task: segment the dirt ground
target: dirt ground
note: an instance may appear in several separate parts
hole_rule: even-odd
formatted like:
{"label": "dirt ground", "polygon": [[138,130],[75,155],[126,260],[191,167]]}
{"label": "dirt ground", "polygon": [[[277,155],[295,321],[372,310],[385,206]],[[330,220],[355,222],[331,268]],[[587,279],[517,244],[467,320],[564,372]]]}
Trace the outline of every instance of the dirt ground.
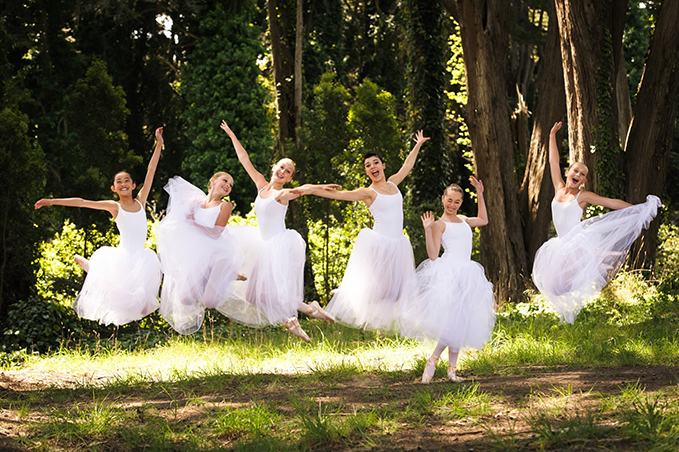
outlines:
{"label": "dirt ground", "polygon": [[[478,382],[480,390],[491,395],[491,413],[474,419],[462,417],[454,420],[444,420],[436,416],[427,417],[422,423],[414,424],[405,423],[381,436],[375,450],[448,450],[455,451],[488,450],[488,437],[494,435],[499,438],[509,435],[530,445],[531,432],[525,418],[535,394],[568,394],[568,404],[576,409],[595,407],[601,397],[619,395],[622,388],[637,384],[648,392],[676,386],[679,381],[679,368],[666,366],[623,367],[586,369],[563,368],[553,372],[537,368],[524,369],[523,375],[466,376],[468,382]],[[243,377],[233,376],[233,384],[222,390],[206,389],[193,391],[191,396],[215,407],[222,405],[244,405],[256,400],[289,400],[290,390],[302,393],[321,403],[341,403],[346,410],[355,407],[363,409],[396,401],[409,402],[414,394],[426,388],[416,380],[390,379],[381,375],[359,374],[340,382],[326,385],[316,379],[307,379],[299,375],[272,375],[240,389]],[[32,392],[81,388],[83,384],[104,383],[112,379],[112,375],[95,375],[79,376],[66,373],[49,373],[26,370],[0,372],[0,395],[7,401]],[[179,416],[190,422],[199,422],[209,418],[209,413],[183,401],[181,397],[171,399],[158,392],[155,398],[147,393],[140,397],[131,394],[116,398],[115,402],[133,409],[141,404],[152,404],[159,413],[181,407]],[[40,421],[40,410],[55,402],[47,402],[45,406],[33,408],[28,416],[20,419],[16,410],[6,409],[0,413],[0,451],[21,451],[29,449],[17,444],[16,439],[28,433],[27,423]],[[454,386],[438,375],[430,387],[433,391],[444,393]],[[335,444],[318,450],[370,450],[357,444],[351,447]],[[610,450],[630,450],[627,444],[611,444],[609,439],[604,446]],[[602,445],[592,444],[591,450],[600,449]],[[282,402],[282,410],[291,409]],[[588,450],[588,446],[578,449]]]}

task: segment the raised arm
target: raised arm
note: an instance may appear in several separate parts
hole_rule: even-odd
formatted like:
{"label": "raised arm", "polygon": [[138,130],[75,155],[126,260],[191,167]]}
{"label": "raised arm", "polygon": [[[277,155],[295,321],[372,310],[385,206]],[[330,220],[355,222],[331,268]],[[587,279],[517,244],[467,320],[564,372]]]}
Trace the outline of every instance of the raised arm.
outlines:
{"label": "raised arm", "polygon": [[619,199],[608,198],[600,196],[592,192],[587,191],[583,191],[578,198],[580,206],[584,208],[588,204],[601,206],[607,208],[614,210],[617,210],[632,206],[632,204],[626,202]]}
{"label": "raised arm", "polygon": [[71,207],[78,207],[108,211],[115,218],[118,212],[118,203],[112,200],[94,201],[87,200],[80,198],[55,198],[53,199],[45,198],[37,201],[34,206],[36,210],[42,207],[55,205]]}
{"label": "raised arm", "polygon": [[477,205],[478,211],[476,217],[469,217],[465,220],[470,227],[480,227],[484,226],[488,224],[487,210],[486,209],[485,202],[483,194],[484,188],[482,181],[478,180],[473,176],[470,176],[470,180],[471,184],[475,187],[478,196],[477,201]]}
{"label": "raised arm", "polygon": [[556,137],[557,132],[562,128],[562,122],[561,121],[555,123],[550,132],[549,145],[549,158],[550,172],[555,192],[565,187],[565,184],[561,174],[559,152]]}
{"label": "raised arm", "polygon": [[412,169],[415,163],[420,149],[425,142],[431,138],[429,137],[424,137],[422,129],[416,133],[416,137],[413,139],[416,143],[415,145],[405,160],[403,165],[399,171],[395,174],[388,178],[389,181],[397,185],[399,185]]}
{"label": "raised arm", "polygon": [[225,131],[230,138],[240,162],[259,190],[268,183],[265,177],[258,171],[254,167],[249,158],[248,154],[237,138],[235,134],[224,120],[222,120],[220,128]]}
{"label": "raised arm", "polygon": [[373,202],[376,196],[373,190],[364,187],[349,191],[339,190],[340,186],[335,184],[318,185],[306,184],[299,187],[289,190],[291,193],[301,195],[313,195],[333,199],[347,201],[361,201],[369,205]]}
{"label": "raised arm", "polygon": [[145,206],[153,181],[162,149],[164,142],[162,134],[163,134],[163,127],[160,127],[155,130],[156,145],[149,164],[143,185],[138,194],[137,198],[143,206]]}
{"label": "raised arm", "polygon": [[441,240],[445,225],[441,222],[436,222],[432,212],[425,212],[421,217],[422,222],[425,230],[426,247],[428,256],[431,261],[435,261],[438,257],[441,244]]}

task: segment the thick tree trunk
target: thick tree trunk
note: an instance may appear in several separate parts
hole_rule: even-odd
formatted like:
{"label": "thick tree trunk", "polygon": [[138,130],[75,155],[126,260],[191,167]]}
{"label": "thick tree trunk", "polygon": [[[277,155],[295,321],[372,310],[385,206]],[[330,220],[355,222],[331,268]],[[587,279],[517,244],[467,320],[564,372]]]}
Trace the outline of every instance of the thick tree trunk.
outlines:
{"label": "thick tree trunk", "polygon": [[525,250],[519,214],[510,121],[510,110],[507,102],[506,81],[506,71],[509,45],[507,24],[508,4],[505,0],[491,0],[482,3],[472,0],[458,0],[455,7],[460,26],[465,65],[468,94],[467,117],[478,178],[484,181],[486,201],[490,223],[481,230],[481,260],[494,287],[498,302],[521,300],[525,286],[525,279],[528,275]]}
{"label": "thick tree trunk", "polygon": [[[628,201],[633,204],[643,202],[647,194],[662,196],[665,192],[668,160],[679,93],[679,28],[676,21],[679,16],[679,0],[664,0],[657,15],[657,21],[636,100],[635,110],[626,144],[626,153],[628,173],[627,183]],[[636,242],[631,254],[631,263],[636,268],[650,268],[654,265],[659,219],[656,219],[648,230],[642,234],[642,239]]]}
{"label": "thick tree trunk", "polygon": [[519,194],[519,198],[524,228],[523,232],[529,268],[531,268],[536,251],[547,240],[551,217],[551,201],[554,195],[554,190],[547,162],[549,131],[554,123],[562,118],[566,110],[563,74],[561,60],[558,26],[553,9],[549,13],[549,23],[537,91],[538,100],[524,178]]}
{"label": "thick tree trunk", "polygon": [[555,0],[556,15],[558,20],[561,39],[561,51],[565,85],[571,163],[578,161],[585,163],[589,168],[587,188],[607,196],[623,196],[622,159],[620,148],[615,80],[616,73],[613,54],[622,35],[622,27],[613,27],[614,19],[619,17],[620,9],[626,10],[626,0]]}
{"label": "thick tree trunk", "polygon": [[276,146],[281,156],[286,154],[285,146],[290,139],[295,139],[294,86],[292,81],[294,77],[294,60],[293,51],[285,33],[290,29],[292,22],[292,13],[290,9],[290,0],[268,0],[268,16],[270,40],[273,64],[273,71],[276,94],[276,100],[278,120],[278,134]]}

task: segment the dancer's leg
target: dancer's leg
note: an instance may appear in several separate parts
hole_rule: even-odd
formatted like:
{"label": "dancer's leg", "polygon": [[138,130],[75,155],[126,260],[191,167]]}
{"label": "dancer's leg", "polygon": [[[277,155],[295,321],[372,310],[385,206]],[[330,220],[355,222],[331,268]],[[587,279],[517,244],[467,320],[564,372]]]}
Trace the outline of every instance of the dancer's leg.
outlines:
{"label": "dancer's leg", "polygon": [[89,261],[85,258],[81,256],[76,254],[74,257],[75,262],[81,267],[82,267],[85,272],[89,272]]}
{"label": "dancer's leg", "polygon": [[422,383],[429,384],[433,378],[436,368],[436,366],[441,354],[446,347],[446,346],[439,342],[433,352],[431,356],[427,361],[422,377]]}
{"label": "dancer's leg", "polygon": [[216,308],[223,300],[224,293],[220,293],[220,288],[222,288],[225,280],[235,281],[237,277],[237,273],[231,269],[231,261],[224,259],[220,259],[215,262],[210,272],[203,295],[203,303],[208,308]]}
{"label": "dancer's leg", "polygon": [[448,379],[454,382],[461,382],[465,380],[455,374],[456,368],[456,364],[459,354],[459,350],[455,350],[449,347],[449,362],[448,375]]}

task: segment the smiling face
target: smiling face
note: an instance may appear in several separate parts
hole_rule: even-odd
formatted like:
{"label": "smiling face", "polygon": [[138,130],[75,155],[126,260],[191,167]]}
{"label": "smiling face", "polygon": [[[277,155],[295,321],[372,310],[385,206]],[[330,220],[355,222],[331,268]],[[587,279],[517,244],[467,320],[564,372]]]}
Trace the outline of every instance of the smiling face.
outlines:
{"label": "smiling face", "polygon": [[372,182],[376,182],[382,180],[384,176],[385,165],[379,155],[369,155],[364,158],[364,168],[365,172]]}
{"label": "smiling face", "polygon": [[284,184],[292,180],[295,170],[295,165],[293,161],[288,158],[284,158],[277,162],[274,166],[272,172],[272,182],[279,182]]}
{"label": "smiling face", "polygon": [[580,162],[576,162],[571,165],[565,173],[566,181],[566,186],[569,188],[579,189],[585,184],[588,171],[587,166]]}
{"label": "smiling face", "polygon": [[463,202],[463,196],[462,189],[456,185],[452,185],[447,187],[442,197],[442,202],[444,209],[444,213],[451,215],[456,215]]}
{"label": "smiling face", "polygon": [[132,197],[132,193],[136,186],[128,172],[121,171],[114,176],[113,184],[110,189],[115,193],[121,198]]}
{"label": "smiling face", "polygon": [[210,194],[216,197],[221,198],[228,196],[232,190],[234,182],[232,177],[228,173],[222,172],[217,172],[210,180],[210,186],[209,190]]}

